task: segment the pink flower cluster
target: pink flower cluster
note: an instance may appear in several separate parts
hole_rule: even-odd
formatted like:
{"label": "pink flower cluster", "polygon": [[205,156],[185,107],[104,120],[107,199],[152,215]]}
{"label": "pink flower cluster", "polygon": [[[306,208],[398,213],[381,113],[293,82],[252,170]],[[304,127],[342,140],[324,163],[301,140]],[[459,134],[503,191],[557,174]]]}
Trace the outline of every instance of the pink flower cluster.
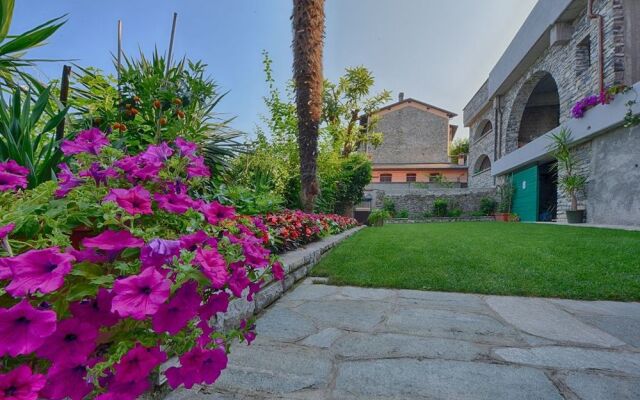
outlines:
{"label": "pink flower cluster", "polygon": [[[191,198],[188,190],[192,180],[209,175],[202,157],[196,156],[197,146],[182,139],[149,147],[144,153],[123,158],[107,166],[101,153],[109,144],[108,138],[97,129],[81,132],[74,140],[63,142],[64,154],[73,155],[83,153],[90,163],[79,161],[61,166],[55,196],[63,201],[75,191],[87,190],[104,193],[99,208],[115,209],[121,224],[98,219],[77,227],[84,235],[70,247],[40,245],[0,259],[0,285],[6,293],[0,308],[0,356],[6,369],[0,373],[0,399],[35,400],[39,398],[80,400],[85,398],[126,400],[135,399],[151,387],[150,375],[170,357],[177,356],[180,364],[165,371],[169,384],[174,387],[214,382],[227,364],[227,342],[214,333],[209,321],[220,313],[226,313],[230,299],[245,297],[250,301],[270,275],[282,280],[285,272],[265,246],[269,239],[268,229],[259,219],[239,216],[232,207]],[[0,172],[15,176],[1,181],[12,190],[26,185],[24,169],[9,161],[0,165]],[[244,320],[237,334],[249,343],[255,338],[254,326]],[[16,226],[10,224],[0,228],[0,241],[9,242]],[[170,344],[180,340],[186,351],[175,353]],[[171,171],[170,165],[186,165],[183,170]]]}
{"label": "pink flower cluster", "polygon": [[582,118],[587,111],[592,108],[599,104],[608,104],[612,99],[612,95],[608,91],[604,91],[597,95],[591,95],[584,98],[577,102],[573,107],[571,111],[572,117],[577,119]]}
{"label": "pink flower cluster", "polygon": [[0,162],[0,192],[15,190],[19,188],[27,188],[27,177],[29,173],[28,169],[20,165],[12,159],[5,162]]}

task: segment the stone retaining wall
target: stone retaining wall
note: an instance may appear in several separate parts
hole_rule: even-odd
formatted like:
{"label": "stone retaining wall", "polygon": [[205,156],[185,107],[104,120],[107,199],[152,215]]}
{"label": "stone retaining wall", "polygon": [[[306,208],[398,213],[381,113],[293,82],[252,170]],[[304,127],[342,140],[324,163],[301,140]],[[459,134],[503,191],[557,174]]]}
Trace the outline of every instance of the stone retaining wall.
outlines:
{"label": "stone retaining wall", "polygon": [[426,212],[432,212],[434,203],[436,199],[444,199],[448,201],[451,209],[456,208],[460,209],[466,214],[470,214],[479,210],[481,199],[485,197],[489,197],[498,200],[495,188],[479,188],[471,189],[466,188],[462,189],[454,189],[424,190],[422,193],[416,192],[401,194],[376,191],[374,198],[374,208],[382,208],[384,199],[389,199],[395,204],[395,208],[397,212],[405,210],[409,211],[409,218],[422,218]]}
{"label": "stone retaining wall", "polygon": [[231,300],[227,314],[219,316],[215,324],[218,329],[224,329],[238,325],[241,320],[256,315],[279,298],[298,281],[307,276],[311,268],[316,265],[324,254],[329,250],[364,227],[359,226],[336,235],[330,236],[320,241],[309,244],[299,249],[284,254],[279,258],[285,271],[285,279],[281,281],[268,281],[261,291],[254,296],[254,300],[250,302],[244,298]]}

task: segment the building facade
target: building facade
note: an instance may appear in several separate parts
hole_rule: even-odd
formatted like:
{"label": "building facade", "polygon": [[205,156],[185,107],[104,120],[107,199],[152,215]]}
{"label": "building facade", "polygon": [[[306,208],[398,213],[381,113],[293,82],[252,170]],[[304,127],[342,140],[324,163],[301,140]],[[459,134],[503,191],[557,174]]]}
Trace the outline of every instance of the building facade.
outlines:
{"label": "building facade", "polygon": [[[550,135],[565,127],[572,132],[573,150],[579,161],[578,170],[588,178],[588,186],[581,195],[579,208],[586,210],[587,222],[603,224],[640,224],[640,128],[623,128],[625,113],[639,113],[638,103],[626,104],[637,97],[640,75],[640,0],[540,0],[482,86],[464,109],[463,123],[470,128],[469,186],[473,188],[493,187],[507,179],[513,180],[515,188],[514,210],[527,220],[563,220],[569,201],[557,185],[557,174],[550,151]],[[616,96],[610,103],[594,107],[581,118],[572,118],[571,110],[579,100],[613,86],[623,84],[633,87],[631,91]]]}
{"label": "building facade", "polygon": [[463,160],[452,162],[449,156],[449,151],[457,126],[450,124],[450,119],[457,115],[451,112],[414,99],[404,99],[401,93],[398,102],[380,109],[373,116],[376,120],[376,131],[383,133],[383,143],[375,148],[370,147],[365,150],[373,163],[373,183],[404,183],[408,182],[429,183],[450,183],[458,185],[467,185],[467,168]]}

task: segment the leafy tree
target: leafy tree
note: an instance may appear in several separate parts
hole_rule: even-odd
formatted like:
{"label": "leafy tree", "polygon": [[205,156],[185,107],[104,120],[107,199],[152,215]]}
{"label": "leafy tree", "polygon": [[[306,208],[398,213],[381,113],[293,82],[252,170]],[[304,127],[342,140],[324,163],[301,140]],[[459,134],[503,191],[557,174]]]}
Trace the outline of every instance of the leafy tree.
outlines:
{"label": "leafy tree", "polygon": [[469,154],[469,138],[460,138],[462,139],[457,139],[452,142],[449,153],[452,161],[456,160],[459,155]]}
{"label": "leafy tree", "polygon": [[[391,99],[391,94],[387,89],[370,96],[369,94],[375,82],[372,72],[363,66],[346,69],[345,75],[340,78],[337,84],[325,80],[323,120],[326,124],[326,128],[344,157],[359,149],[364,143],[370,143],[377,147],[382,141],[382,134],[375,132],[375,118],[371,115],[383,104]],[[359,126],[360,119],[364,124]]]}

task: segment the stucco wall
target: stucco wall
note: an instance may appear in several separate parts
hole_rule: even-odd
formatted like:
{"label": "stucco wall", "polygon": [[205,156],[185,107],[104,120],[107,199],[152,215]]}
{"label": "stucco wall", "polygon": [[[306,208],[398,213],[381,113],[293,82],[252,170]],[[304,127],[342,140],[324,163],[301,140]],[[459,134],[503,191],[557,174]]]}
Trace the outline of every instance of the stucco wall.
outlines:
{"label": "stucco wall", "polygon": [[379,120],[375,130],[384,133],[383,143],[375,149],[369,150],[373,163],[448,163],[448,141],[449,119],[411,106],[401,108],[385,113]]}
{"label": "stucco wall", "polygon": [[412,173],[416,174],[416,182],[429,182],[429,177],[431,173],[436,173],[441,174],[444,180],[448,182],[456,182],[467,183],[467,170],[463,169],[435,170],[399,170],[401,171],[393,170],[376,171],[375,168],[372,174],[372,182],[376,183],[380,182],[380,174],[392,174],[392,182],[406,182],[406,176],[408,173]]}
{"label": "stucco wall", "polygon": [[632,129],[621,127],[607,134],[595,138],[591,144],[591,161],[590,176],[587,194],[587,219],[589,223],[623,225],[640,225],[640,125]]}

